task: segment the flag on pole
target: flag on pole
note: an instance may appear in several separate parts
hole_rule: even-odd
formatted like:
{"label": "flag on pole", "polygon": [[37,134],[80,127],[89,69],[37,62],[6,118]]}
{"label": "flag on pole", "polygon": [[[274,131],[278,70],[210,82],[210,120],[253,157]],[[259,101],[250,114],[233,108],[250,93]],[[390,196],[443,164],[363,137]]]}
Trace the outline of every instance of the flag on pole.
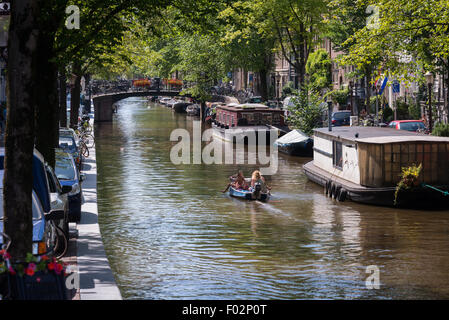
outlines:
{"label": "flag on pole", "polygon": [[388,76],[386,76],[383,80],[383,82],[380,90],[379,95],[382,95],[385,88],[387,84],[388,80]]}

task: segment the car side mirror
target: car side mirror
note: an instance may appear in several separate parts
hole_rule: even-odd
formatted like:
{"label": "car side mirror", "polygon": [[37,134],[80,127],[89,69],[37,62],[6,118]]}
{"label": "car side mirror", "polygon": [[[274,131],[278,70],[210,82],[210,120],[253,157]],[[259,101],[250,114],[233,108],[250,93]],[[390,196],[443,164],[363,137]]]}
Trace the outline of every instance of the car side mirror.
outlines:
{"label": "car side mirror", "polygon": [[45,220],[49,221],[54,220],[60,220],[64,219],[65,212],[63,211],[65,210],[51,210],[49,213],[45,214]]}
{"label": "car side mirror", "polygon": [[63,185],[65,186],[62,186],[62,194],[66,194],[72,191],[72,186],[67,185]]}
{"label": "car side mirror", "polygon": [[81,182],[85,181],[86,177],[84,173],[83,173],[81,174],[80,175],[80,182]]}

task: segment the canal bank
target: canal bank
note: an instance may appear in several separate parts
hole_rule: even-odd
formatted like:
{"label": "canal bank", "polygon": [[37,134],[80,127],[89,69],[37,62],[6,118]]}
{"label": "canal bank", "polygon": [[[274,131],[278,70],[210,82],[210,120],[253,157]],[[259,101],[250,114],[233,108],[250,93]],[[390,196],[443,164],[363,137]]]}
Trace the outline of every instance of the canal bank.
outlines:
{"label": "canal bank", "polygon": [[[117,286],[107,258],[105,252],[98,222],[97,195],[97,168],[95,148],[91,148],[89,157],[84,159],[83,169],[82,171],[86,177],[85,181],[82,183],[84,202],[82,206],[81,222],[76,225],[77,235],[77,266],[79,274],[80,286],[79,295],[81,300],[121,300],[122,298],[119,290]],[[91,122],[93,125],[93,118]]]}

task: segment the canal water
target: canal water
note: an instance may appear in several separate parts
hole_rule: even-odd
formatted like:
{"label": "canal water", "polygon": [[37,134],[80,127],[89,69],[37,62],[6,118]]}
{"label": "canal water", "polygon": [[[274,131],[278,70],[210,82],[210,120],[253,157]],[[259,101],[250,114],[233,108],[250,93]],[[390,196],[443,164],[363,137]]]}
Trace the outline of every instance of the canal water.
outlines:
{"label": "canal water", "polygon": [[[127,299],[412,299],[449,298],[449,211],[412,211],[361,205],[350,202],[338,203],[325,197],[322,188],[307,180],[302,170],[302,164],[311,159],[290,157],[279,154],[279,173],[266,178],[273,189],[272,201],[265,203],[240,201],[221,192],[227,185],[227,178],[241,168],[247,176],[258,167],[249,165],[174,165],[170,160],[170,150],[175,143],[168,140],[173,129],[182,128],[192,131],[192,118],[137,98],[121,101],[112,123],[96,125],[99,221],[107,255],[123,297]],[[379,272],[380,289],[367,289],[366,280],[376,279],[376,268]]]}

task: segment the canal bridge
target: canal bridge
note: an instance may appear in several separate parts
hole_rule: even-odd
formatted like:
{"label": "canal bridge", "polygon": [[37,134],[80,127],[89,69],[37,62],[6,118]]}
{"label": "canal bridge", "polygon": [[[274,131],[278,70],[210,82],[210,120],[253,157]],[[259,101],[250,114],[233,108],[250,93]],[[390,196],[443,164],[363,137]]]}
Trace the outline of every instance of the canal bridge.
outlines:
{"label": "canal bridge", "polygon": [[[146,90],[144,91],[129,91],[119,92],[104,94],[97,95],[92,98],[94,106],[95,114],[94,112],[95,119],[94,117],[95,122],[103,122],[112,121],[112,117],[114,110],[113,104],[119,101],[130,97],[163,96],[171,97],[180,96],[180,90]],[[191,97],[187,94],[182,96]]]}
{"label": "canal bridge", "polygon": [[[180,96],[180,91],[174,90],[147,90],[143,91],[129,91],[110,93],[97,95],[92,98],[94,106],[94,122],[105,122],[112,121],[112,117],[114,110],[114,103],[127,98],[131,97],[164,96],[169,97],[173,97]],[[234,97],[225,96],[219,95],[211,95],[211,102],[238,103],[240,102]],[[187,94],[183,94],[182,97],[191,97],[191,95]]]}

